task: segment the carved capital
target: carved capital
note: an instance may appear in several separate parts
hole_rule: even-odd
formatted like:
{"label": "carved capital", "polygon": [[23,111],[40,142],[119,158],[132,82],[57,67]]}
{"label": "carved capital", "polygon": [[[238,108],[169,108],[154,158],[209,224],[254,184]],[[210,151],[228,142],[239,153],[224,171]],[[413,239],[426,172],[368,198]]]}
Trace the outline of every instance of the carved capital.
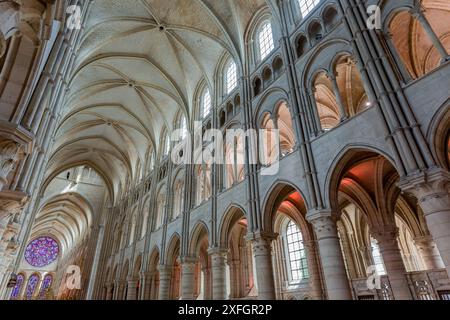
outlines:
{"label": "carved capital", "polygon": [[434,170],[430,170],[422,174],[412,177],[407,177],[400,181],[399,186],[403,191],[414,195],[418,200],[419,205],[422,209],[425,216],[438,212],[446,211],[450,210],[450,196],[449,192],[450,182],[450,173],[439,169]]}
{"label": "carved capital", "polygon": [[397,239],[399,235],[399,229],[395,226],[381,226],[378,228],[372,228],[371,233],[374,239],[376,239],[379,245],[380,249],[390,247],[398,248]]}
{"label": "carved capital", "polygon": [[169,278],[171,275],[173,270],[173,266],[169,265],[159,265],[158,268],[160,274],[160,278]]}
{"label": "carved capital", "polygon": [[20,144],[14,141],[10,140],[4,140],[0,142],[0,191],[7,182],[7,178],[16,163],[20,158],[22,152],[22,148]]}
{"label": "carved capital", "polygon": [[272,247],[271,245],[273,240],[277,239],[277,234],[264,232],[257,232],[249,235],[248,240],[251,241],[253,250],[255,256],[262,255],[270,255],[271,253]]}
{"label": "carved capital", "polygon": [[311,212],[307,214],[307,220],[313,225],[314,229],[316,235],[318,240],[329,238],[337,238],[338,234],[336,222],[337,220],[335,215],[331,211],[325,210],[317,211]]}
{"label": "carved capital", "polygon": [[[0,38],[6,41],[10,37],[17,31],[20,23],[21,16],[20,9],[20,5],[15,1],[8,0],[0,2]],[[0,49],[0,56],[2,55],[1,48]]]}
{"label": "carved capital", "polygon": [[22,211],[28,200],[28,198],[26,194],[20,192],[2,191],[0,193],[0,221],[9,221],[13,216],[17,216]]}

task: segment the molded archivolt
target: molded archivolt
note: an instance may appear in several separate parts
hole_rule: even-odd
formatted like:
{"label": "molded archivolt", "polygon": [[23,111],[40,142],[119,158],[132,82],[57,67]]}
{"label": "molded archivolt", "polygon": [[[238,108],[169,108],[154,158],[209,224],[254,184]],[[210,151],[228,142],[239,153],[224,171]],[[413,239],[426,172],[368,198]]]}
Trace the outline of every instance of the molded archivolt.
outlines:
{"label": "molded archivolt", "polygon": [[348,145],[336,152],[333,162],[329,166],[329,168],[322,186],[324,197],[327,201],[326,206],[330,208],[332,207],[337,208],[339,207],[333,190],[337,190],[340,180],[345,172],[348,168],[348,166],[359,161],[360,159],[369,158],[375,154],[387,160],[392,167],[396,168],[396,164],[391,155],[378,149],[375,147],[368,145],[356,145]]}
{"label": "molded archivolt", "polygon": [[433,153],[438,162],[438,164],[444,168],[450,169],[450,107],[450,98],[441,106],[435,116],[432,120],[427,133],[427,138],[432,148]]}
{"label": "molded archivolt", "polygon": [[421,1],[405,1],[404,5],[399,4],[395,9],[389,8],[383,8],[383,13],[386,23],[384,27],[386,32],[391,36],[388,42],[392,46],[394,58],[400,58],[402,64],[400,67],[406,69],[407,74],[410,78],[415,79],[422,77],[434,69],[441,65],[442,57],[424,28],[417,18],[412,15],[411,10],[420,6],[423,10],[423,14],[437,37],[448,53],[450,50],[450,28],[448,21],[450,14],[450,3],[445,0],[423,0]]}

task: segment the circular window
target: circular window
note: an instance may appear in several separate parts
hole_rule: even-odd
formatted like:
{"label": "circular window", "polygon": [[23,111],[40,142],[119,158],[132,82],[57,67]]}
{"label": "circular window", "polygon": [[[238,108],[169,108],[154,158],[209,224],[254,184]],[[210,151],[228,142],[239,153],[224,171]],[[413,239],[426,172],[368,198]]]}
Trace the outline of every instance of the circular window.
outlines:
{"label": "circular window", "polygon": [[57,242],[53,238],[49,237],[40,237],[30,242],[27,247],[25,253],[25,259],[31,266],[38,267],[44,267],[49,265],[57,259],[59,252],[59,246]]}

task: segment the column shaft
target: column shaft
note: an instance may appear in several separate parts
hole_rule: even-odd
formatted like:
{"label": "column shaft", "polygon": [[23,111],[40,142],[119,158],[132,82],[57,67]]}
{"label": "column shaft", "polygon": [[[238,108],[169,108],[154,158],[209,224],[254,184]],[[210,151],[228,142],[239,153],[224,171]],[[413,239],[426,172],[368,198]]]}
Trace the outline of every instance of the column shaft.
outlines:
{"label": "column shaft", "polygon": [[138,281],[135,279],[131,279],[133,280],[128,280],[127,287],[127,293],[126,300],[137,300],[137,291]]}
{"label": "column shaft", "polygon": [[211,262],[212,268],[211,266],[212,278],[212,300],[227,300],[226,270],[226,261],[227,251],[218,249],[210,249]]}
{"label": "column shaft", "polygon": [[182,270],[181,283],[181,300],[195,300],[195,279],[196,263],[196,259],[188,259],[184,258],[181,266]]}
{"label": "column shaft", "polygon": [[406,269],[401,254],[397,238],[398,238],[398,228],[394,226],[385,226],[381,229],[373,232],[373,237],[377,240],[389,280],[394,297],[397,300],[411,300],[412,297],[406,276]]}
{"label": "column shaft", "polygon": [[257,235],[252,241],[252,244],[254,259],[257,282],[258,294],[258,300],[275,300],[276,298],[275,284],[273,271],[272,258],[271,254],[272,252],[271,244],[274,238],[271,236],[269,237]]}
{"label": "column shaft", "polygon": [[439,252],[435,243],[431,236],[427,236],[414,239],[414,242],[419,252],[427,270],[432,270],[441,269],[445,267]]}
{"label": "column shaft", "polygon": [[170,287],[171,279],[173,268],[172,266],[160,266],[159,271],[160,276],[159,291],[159,300],[169,300],[170,298]]}
{"label": "column shaft", "polygon": [[343,258],[338,236],[337,226],[335,221],[329,213],[323,214],[313,213],[308,220],[313,224],[318,243],[320,257],[322,265],[325,285],[328,299],[333,300],[351,300],[352,296]]}

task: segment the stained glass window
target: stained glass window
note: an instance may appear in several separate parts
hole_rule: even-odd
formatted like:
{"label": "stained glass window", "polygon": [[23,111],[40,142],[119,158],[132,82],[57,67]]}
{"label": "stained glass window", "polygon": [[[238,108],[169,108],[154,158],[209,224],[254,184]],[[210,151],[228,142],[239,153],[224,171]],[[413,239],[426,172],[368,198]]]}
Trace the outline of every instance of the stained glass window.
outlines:
{"label": "stained glass window", "polygon": [[53,238],[49,237],[40,237],[30,242],[27,247],[25,253],[25,260],[32,266],[40,268],[44,267],[49,265],[57,259],[59,254],[59,246],[57,242]]}
{"label": "stained glass window", "polygon": [[28,300],[32,299],[37,287],[39,281],[39,277],[37,274],[33,274],[29,279],[26,291],[26,299]]}
{"label": "stained glass window", "polygon": [[17,277],[17,281],[16,284],[13,289],[11,293],[11,295],[10,299],[13,300],[19,299],[18,298],[24,281],[24,276],[21,274],[20,273]]}
{"label": "stained glass window", "polygon": [[42,283],[39,296],[41,299],[45,299],[47,293],[52,284],[53,278],[51,274],[47,274],[44,278]]}

